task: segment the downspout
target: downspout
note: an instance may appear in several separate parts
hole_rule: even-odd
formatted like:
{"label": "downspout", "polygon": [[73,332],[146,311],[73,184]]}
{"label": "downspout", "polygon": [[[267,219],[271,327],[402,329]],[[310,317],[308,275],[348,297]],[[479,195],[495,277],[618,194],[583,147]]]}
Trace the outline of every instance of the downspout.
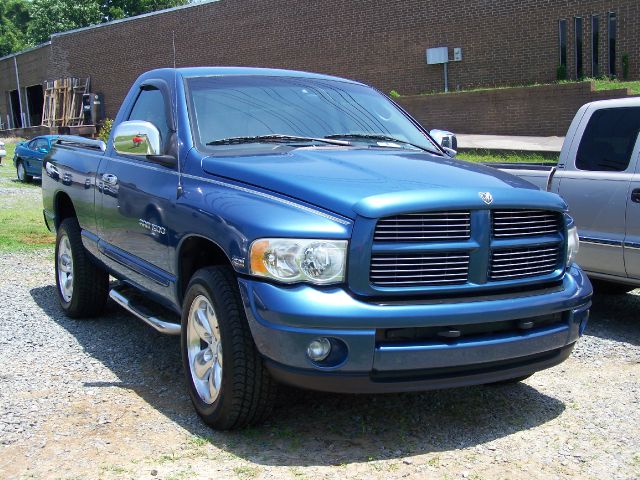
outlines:
{"label": "downspout", "polygon": [[14,66],[17,85],[18,98],[19,102],[19,111],[21,123],[22,128],[25,128],[25,120],[22,108],[22,98],[21,93],[19,76],[17,64],[16,55],[15,54],[13,58],[14,60]]}

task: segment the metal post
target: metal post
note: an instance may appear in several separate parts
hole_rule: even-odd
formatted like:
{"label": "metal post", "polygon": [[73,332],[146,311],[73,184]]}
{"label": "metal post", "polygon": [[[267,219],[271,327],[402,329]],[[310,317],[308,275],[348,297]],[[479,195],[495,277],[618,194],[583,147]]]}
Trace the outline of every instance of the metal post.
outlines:
{"label": "metal post", "polygon": [[444,64],[443,62],[444,68],[444,90],[446,94],[448,91],[448,64],[446,61]]}
{"label": "metal post", "polygon": [[20,83],[18,70],[16,56],[15,54],[13,58],[14,60],[14,66],[17,85],[18,98],[19,102],[19,114],[21,121],[22,125],[20,126],[24,127],[25,125],[24,116],[22,108],[22,97],[20,89]]}

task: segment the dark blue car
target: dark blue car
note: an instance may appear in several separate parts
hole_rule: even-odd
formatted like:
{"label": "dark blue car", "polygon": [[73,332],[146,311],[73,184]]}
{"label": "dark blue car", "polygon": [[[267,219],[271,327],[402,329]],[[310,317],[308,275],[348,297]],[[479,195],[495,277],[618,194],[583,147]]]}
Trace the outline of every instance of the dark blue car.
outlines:
{"label": "dark blue car", "polygon": [[14,158],[13,162],[16,168],[17,179],[23,182],[28,182],[32,180],[34,176],[41,177],[42,162],[45,155],[49,152],[51,145],[57,137],[53,135],[44,135],[36,137],[29,141],[21,142],[16,146]]}

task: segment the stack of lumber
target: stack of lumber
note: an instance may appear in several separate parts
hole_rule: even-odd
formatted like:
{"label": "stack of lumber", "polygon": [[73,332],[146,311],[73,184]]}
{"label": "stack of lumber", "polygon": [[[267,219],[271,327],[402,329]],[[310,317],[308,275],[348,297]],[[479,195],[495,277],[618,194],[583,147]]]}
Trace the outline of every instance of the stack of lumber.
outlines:
{"label": "stack of lumber", "polygon": [[49,127],[78,126],[83,124],[82,95],[89,92],[90,78],[82,79],[72,77],[49,81],[45,81],[44,86],[44,105],[43,110],[42,125]]}

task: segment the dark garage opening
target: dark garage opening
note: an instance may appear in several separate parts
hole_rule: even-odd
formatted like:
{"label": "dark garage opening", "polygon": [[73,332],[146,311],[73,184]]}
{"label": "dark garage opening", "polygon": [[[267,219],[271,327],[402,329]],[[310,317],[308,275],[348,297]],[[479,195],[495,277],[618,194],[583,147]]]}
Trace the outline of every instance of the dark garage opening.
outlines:
{"label": "dark garage opening", "polygon": [[20,113],[20,101],[17,89],[9,92],[11,107],[11,112],[13,123],[13,128],[22,128],[22,121]]}
{"label": "dark garage opening", "polygon": [[30,122],[30,126],[38,126],[42,124],[42,118],[44,99],[43,89],[42,85],[34,85],[26,88],[26,95]]}

